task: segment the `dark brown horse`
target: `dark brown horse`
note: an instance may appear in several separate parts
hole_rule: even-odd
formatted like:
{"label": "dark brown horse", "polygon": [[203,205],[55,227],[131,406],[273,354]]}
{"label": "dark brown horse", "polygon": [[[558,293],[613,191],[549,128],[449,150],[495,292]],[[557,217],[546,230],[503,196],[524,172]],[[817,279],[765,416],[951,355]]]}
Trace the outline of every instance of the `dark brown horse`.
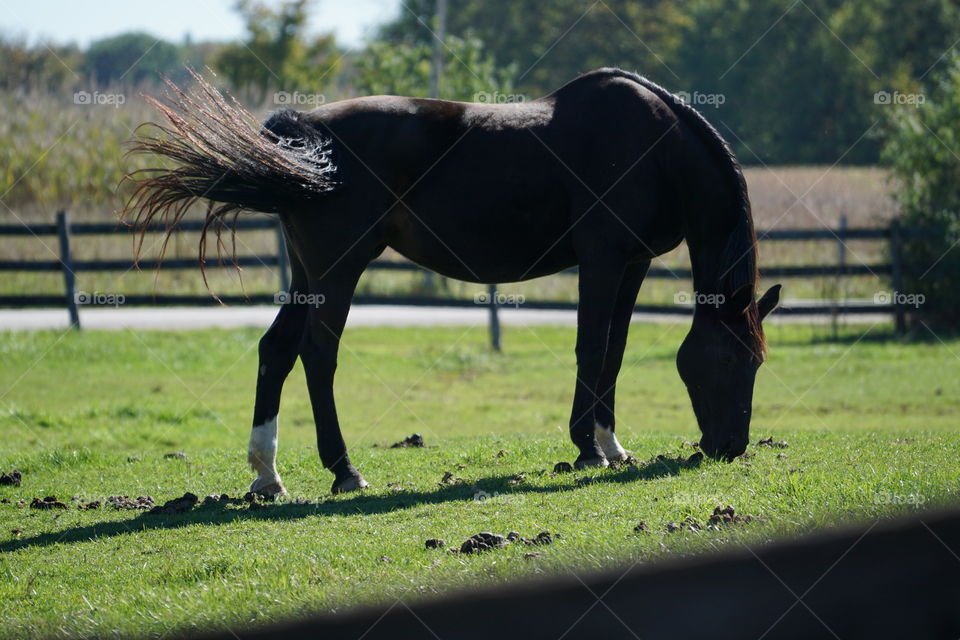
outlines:
{"label": "dark brown horse", "polygon": [[676,357],[702,433],[700,448],[711,457],[729,459],[742,453],[747,445],[755,374],[766,352],[761,321],[779,301],[779,285],[755,302],[757,275],[756,241],[745,183],[739,165],[724,140],[698,113],[669,92],[636,74],[605,68],[581,76],[550,95],[531,102],[493,105],[386,96],[344,100],[302,114],[288,109],[272,114],[261,127],[241,108],[197,77],[198,89],[188,94],[172,86],[171,100],[156,104],[169,121],[156,136],[141,137],[134,149],[171,158],[178,166],[133,176],[138,185],[128,207],[141,225],[159,218],[174,226],[197,199],[208,199],[207,224],[219,229],[225,215],[248,209],[276,214],[282,222],[292,264],[291,296],[259,344],[260,360],[249,459],[258,475],[250,490],[270,494],[284,491],[275,466],[278,411],[282,385],[299,354],[305,369],[323,465],[334,473],[333,492],[351,491],[367,485],[348,457],[334,405],[333,382],[339,342],[356,284],[365,267],[388,246],[417,263],[451,278],[481,283],[521,281],[579,266],[577,374],[569,434],[579,450],[576,467],[601,466],[627,456],[615,435],[614,394],[635,300],[651,260],[688,241],[696,300],[693,324]]}

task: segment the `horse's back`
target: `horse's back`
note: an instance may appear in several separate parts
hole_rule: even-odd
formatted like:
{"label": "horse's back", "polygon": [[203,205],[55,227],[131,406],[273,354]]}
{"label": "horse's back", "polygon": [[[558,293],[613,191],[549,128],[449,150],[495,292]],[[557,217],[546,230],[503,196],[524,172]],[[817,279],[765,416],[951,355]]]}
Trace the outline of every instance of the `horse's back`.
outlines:
{"label": "horse's back", "polygon": [[[611,200],[622,194],[624,210],[616,212],[634,236],[650,227],[647,221],[635,219],[644,193],[651,202],[658,178],[654,169],[660,153],[647,153],[670,126],[671,110],[640,85],[609,73],[595,72],[574,81],[541,100],[503,104],[469,103],[390,96],[361,98],[325,105],[308,114],[309,119],[333,137],[345,189],[356,193],[357,208],[340,214],[361,221],[379,220],[385,242],[413,260],[455,278],[476,281],[500,282],[530,278],[558,271],[577,263],[571,228],[584,217],[604,215],[604,205],[595,202],[603,196]],[[675,229],[670,228],[668,241],[659,244],[675,244]]]}

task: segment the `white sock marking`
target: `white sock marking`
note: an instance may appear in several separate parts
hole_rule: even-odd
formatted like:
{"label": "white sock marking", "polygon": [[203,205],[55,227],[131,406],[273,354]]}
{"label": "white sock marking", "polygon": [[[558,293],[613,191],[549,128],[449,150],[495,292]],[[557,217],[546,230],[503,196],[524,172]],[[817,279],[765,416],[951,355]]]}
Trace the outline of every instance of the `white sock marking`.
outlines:
{"label": "white sock marking", "polygon": [[619,443],[614,432],[610,427],[606,427],[597,422],[595,425],[595,437],[606,458],[610,460],[617,460],[624,457],[628,454]]}
{"label": "white sock marking", "polygon": [[253,483],[261,487],[274,483],[280,483],[280,478],[276,468],[276,460],[278,437],[278,417],[276,416],[262,424],[252,427],[248,450],[248,461],[253,469],[258,473],[258,479]]}

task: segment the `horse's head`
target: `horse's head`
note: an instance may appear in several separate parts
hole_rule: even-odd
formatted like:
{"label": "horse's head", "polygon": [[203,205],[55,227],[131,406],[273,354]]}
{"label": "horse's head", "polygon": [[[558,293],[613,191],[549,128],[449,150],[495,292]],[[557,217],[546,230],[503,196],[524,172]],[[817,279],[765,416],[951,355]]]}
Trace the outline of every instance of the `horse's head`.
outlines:
{"label": "horse's head", "polygon": [[781,286],[775,284],[758,300],[754,309],[752,287],[745,287],[719,305],[698,307],[691,329],[678,351],[677,360],[678,371],[687,388],[702,435],[700,445],[703,452],[712,458],[730,460],[744,452],[749,441],[749,429],[752,407],[752,398],[756,372],[763,360],[763,343],[760,321],[778,304]]}

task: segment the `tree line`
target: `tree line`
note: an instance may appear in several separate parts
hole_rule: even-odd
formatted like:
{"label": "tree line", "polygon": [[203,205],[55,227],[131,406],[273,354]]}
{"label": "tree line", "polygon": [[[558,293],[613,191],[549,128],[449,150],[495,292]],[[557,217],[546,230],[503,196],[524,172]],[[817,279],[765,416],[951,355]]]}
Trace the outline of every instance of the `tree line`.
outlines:
{"label": "tree line", "polygon": [[[873,124],[883,117],[884,95],[914,95],[934,71],[943,70],[948,52],[960,37],[960,5],[954,0],[859,0],[853,3],[834,0],[695,0],[679,3],[668,0],[604,0],[598,3],[570,0],[449,0],[449,33],[479,37],[498,65],[516,65],[515,87],[535,97],[556,88],[578,74],[598,66],[618,66],[638,72],[691,99],[732,143],[745,163],[872,163],[878,160],[882,140]],[[380,37],[397,42],[430,40],[431,35],[421,24],[428,23],[434,0],[409,0],[397,21],[384,27]]]}

